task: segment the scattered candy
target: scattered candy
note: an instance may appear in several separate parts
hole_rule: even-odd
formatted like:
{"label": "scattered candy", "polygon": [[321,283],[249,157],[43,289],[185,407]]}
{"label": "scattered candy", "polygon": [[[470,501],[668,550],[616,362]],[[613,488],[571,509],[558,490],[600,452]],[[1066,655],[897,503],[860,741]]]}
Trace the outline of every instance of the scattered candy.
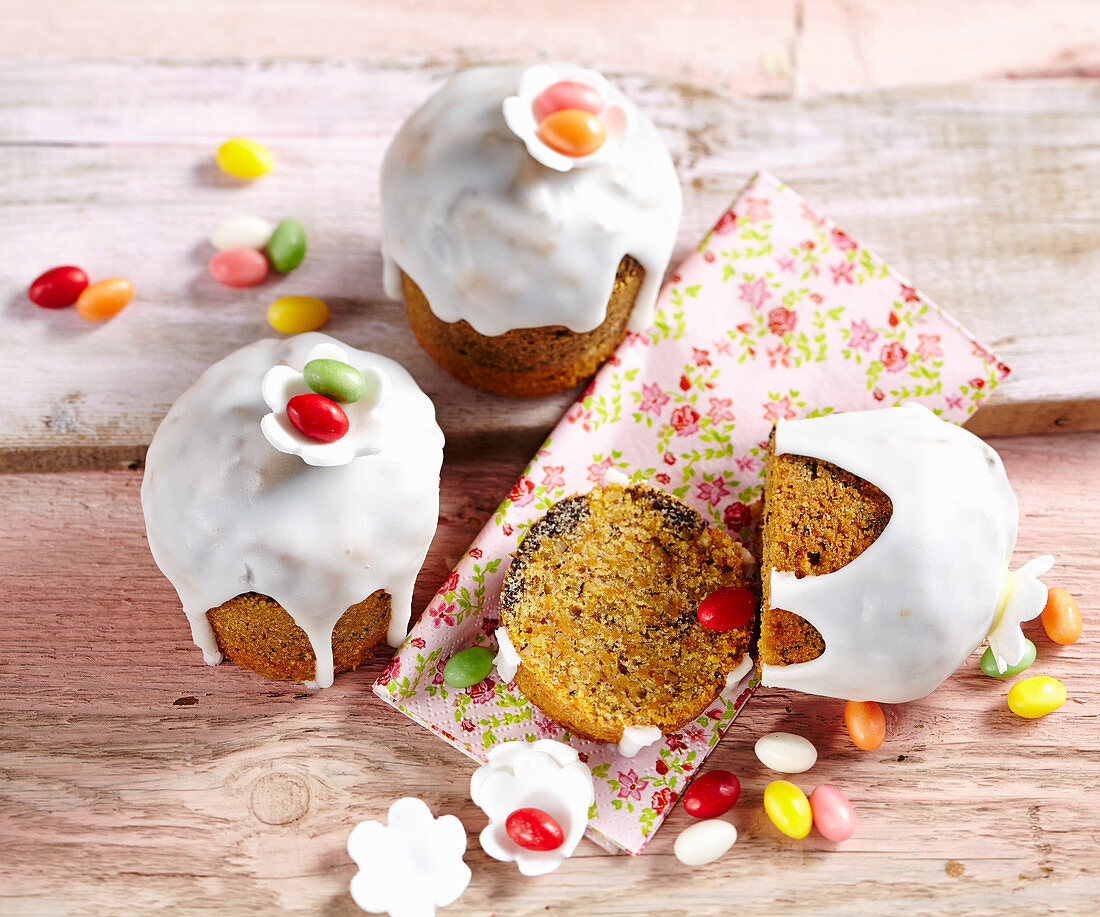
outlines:
{"label": "scattered candy", "polygon": [[781,832],[795,839],[800,839],[808,836],[812,823],[812,815],[809,801],[801,789],[788,781],[778,780],[769,783],[764,792],[764,807],[770,819]]}
{"label": "scattered candy", "polygon": [[570,109],[599,114],[604,106],[603,100],[595,89],[583,83],[569,80],[563,80],[549,86],[538,95],[532,104],[532,111],[536,121],[541,122],[549,115],[559,110]]}
{"label": "scattered candy", "polygon": [[1063,645],[1071,645],[1077,641],[1082,631],[1083,624],[1081,611],[1075,599],[1066,591],[1058,587],[1049,589],[1047,602],[1041,613],[1041,621],[1048,636],[1053,642]]}
{"label": "scattered candy", "polygon": [[1041,717],[1061,707],[1066,701],[1067,693],[1063,684],[1057,679],[1046,676],[1034,676],[1019,681],[1009,690],[1007,700],[1009,708],[1012,712],[1022,717],[1031,719]]}
{"label": "scattered candy", "polygon": [[696,614],[701,625],[710,630],[717,631],[726,631],[745,626],[754,618],[756,601],[751,590],[741,587],[729,587],[716,590],[705,597],[699,604]]}
{"label": "scattered candy", "polygon": [[587,156],[593,153],[603,145],[606,134],[604,126],[598,117],[590,112],[577,109],[562,109],[552,113],[541,121],[538,131],[540,139],[552,149],[564,155],[576,158]]}
{"label": "scattered candy", "polygon": [[851,803],[839,789],[829,785],[823,785],[816,788],[811,794],[809,798],[813,824],[827,840],[837,843],[847,840],[854,834],[856,823],[856,815]]}
{"label": "scattered candy", "polygon": [[76,311],[86,320],[96,322],[106,320],[121,311],[130,301],[134,294],[133,284],[125,278],[107,278],[85,288],[76,300]]}
{"label": "scattered candy", "polygon": [[306,253],[306,238],[304,228],[297,219],[284,219],[275,228],[266,246],[267,254],[273,268],[280,273],[288,273],[300,265]]}
{"label": "scattered candy", "polygon": [[487,677],[492,669],[495,655],[489,648],[477,646],[461,650],[450,657],[443,670],[443,679],[448,686],[459,688],[465,688],[479,683]]}
{"label": "scattered candy", "polygon": [[674,854],[681,863],[688,866],[698,866],[713,862],[727,852],[736,841],[737,831],[733,825],[720,819],[709,819],[692,825],[682,831],[674,843]]}
{"label": "scattered candy", "polygon": [[219,148],[216,155],[217,164],[223,171],[235,177],[245,179],[253,179],[270,171],[273,164],[271,154],[265,146],[254,141],[243,138],[233,138],[223,143]]}
{"label": "scattered candy", "polygon": [[346,434],[350,425],[347,415],[337,404],[329,399],[317,394],[300,394],[289,399],[286,408],[287,417],[291,422],[303,435],[320,442],[335,442]]}
{"label": "scattered candy", "polygon": [[801,773],[813,767],[817,759],[817,750],[810,741],[801,736],[784,732],[774,732],[761,737],[755,744],[755,752],[759,760],[767,767],[775,771],[792,774]]}
{"label": "scattered candy", "polygon": [[1015,665],[1010,666],[1003,672],[998,671],[997,664],[992,649],[987,647],[980,660],[980,670],[987,676],[997,678],[1004,678],[1019,674],[1031,666],[1036,658],[1036,648],[1033,642],[1025,637],[1025,653],[1019,662]]}
{"label": "scattered candy", "polygon": [[349,364],[333,359],[316,359],[307,362],[303,370],[304,380],[311,390],[332,400],[341,403],[355,403],[362,398],[366,390],[366,379],[360,371]]}
{"label": "scattered candy", "polygon": [[43,308],[56,309],[72,306],[90,282],[86,274],[80,267],[68,265],[53,268],[45,272],[33,281],[28,290],[28,297],[35,304]]}
{"label": "scattered candy", "polygon": [[844,718],[847,730],[854,744],[862,750],[874,750],[881,746],[884,740],[886,727],[885,716],[880,706],[874,701],[863,702],[848,701],[845,706]]}
{"label": "scattered candy", "polygon": [[286,296],[276,300],[268,307],[267,320],[275,330],[287,334],[295,334],[315,330],[323,325],[329,317],[328,308],[322,300],[307,296]]}
{"label": "scattered candy", "polygon": [[740,781],[731,771],[717,769],[709,771],[695,779],[685,792],[683,798],[683,805],[686,812],[693,817],[703,819],[715,818],[730,810],[737,802],[740,792]]}
{"label": "scattered candy", "polygon": [[275,229],[270,222],[257,216],[239,215],[222,221],[211,234],[209,240],[213,247],[221,251],[239,248],[263,249],[268,243]]}
{"label": "scattered candy", "polygon": [[252,248],[234,248],[222,252],[212,257],[208,263],[208,271],[216,281],[226,286],[234,288],[245,288],[254,286],[262,282],[268,274],[268,262],[261,253]]}
{"label": "scattered candy", "polygon": [[558,849],[564,843],[564,833],[558,822],[550,815],[541,809],[533,808],[521,808],[512,812],[506,819],[505,828],[509,838],[522,848],[535,851],[550,851]]}

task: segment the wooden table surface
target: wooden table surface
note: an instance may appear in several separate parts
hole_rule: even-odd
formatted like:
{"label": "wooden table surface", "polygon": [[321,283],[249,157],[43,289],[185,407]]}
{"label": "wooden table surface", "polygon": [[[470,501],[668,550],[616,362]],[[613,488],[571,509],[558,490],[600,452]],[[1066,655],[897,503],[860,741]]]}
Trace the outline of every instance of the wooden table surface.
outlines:
{"label": "wooden table surface", "polygon": [[[1018,81],[769,100],[731,99],[653,75],[617,73],[618,82],[654,117],[674,152],[686,199],[678,256],[692,245],[753,170],[769,168],[883,256],[988,343],[1017,371],[973,422],[1001,453],[1022,505],[1017,562],[1050,551],[1059,563],[1048,579],[1080,597],[1087,629],[1078,645],[1060,649],[1030,626],[1041,657],[1034,670],[1064,679],[1071,699],[1057,714],[1027,723],[1004,710],[1005,684],[980,676],[973,660],[941,690],[922,702],[890,708],[887,742],[875,753],[856,752],[843,731],[842,704],[783,691],[760,691],[709,761],[741,775],[744,796],[731,816],[742,838],[720,862],[690,871],[672,858],[672,841],[689,820],[678,806],[641,858],[611,857],[587,842],[557,873],[534,881],[483,855],[475,839],[483,820],[467,796],[472,763],[370,695],[382,658],[317,694],[228,665],[208,669],[192,645],[176,596],[149,557],[138,498],[144,448],[171,401],[213,360],[269,332],[263,310],[276,294],[320,294],[334,308],[327,332],[400,359],[434,400],[447,439],[439,527],[413,602],[422,607],[574,394],[523,403],[477,394],[449,380],[417,347],[399,309],[381,295],[376,177],[384,146],[402,119],[451,69],[448,63],[371,64],[358,61],[31,61],[0,58],[0,384],[0,511],[0,914],[357,912],[346,891],[353,869],[344,847],[350,827],[410,793],[465,821],[474,882],[447,914],[725,914],[736,904],[761,913],[1087,913],[1097,899],[1100,680],[1095,660],[1100,518],[1100,379],[1093,361],[1100,334],[1100,104],[1100,86],[1089,80]],[[767,777],[751,752],[754,737],[781,728],[813,736],[822,755],[806,786],[831,781],[849,793],[862,819],[856,837],[842,845],[784,839],[767,822],[759,802]],[[221,218],[241,211],[303,219],[312,245],[305,265],[291,276],[250,291],[226,291],[205,275],[206,234]],[[24,287],[41,269],[65,261],[134,279],[139,295],[119,317],[98,327],[28,305]],[[215,145],[236,133],[263,138],[277,155],[277,171],[248,187],[226,180],[210,164]]]}

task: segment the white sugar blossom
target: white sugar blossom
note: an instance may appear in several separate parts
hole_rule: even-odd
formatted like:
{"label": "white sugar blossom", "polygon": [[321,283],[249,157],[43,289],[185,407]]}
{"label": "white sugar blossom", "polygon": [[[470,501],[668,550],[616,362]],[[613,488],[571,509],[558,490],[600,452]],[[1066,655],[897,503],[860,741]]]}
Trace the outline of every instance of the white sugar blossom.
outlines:
{"label": "white sugar blossom", "polygon": [[1046,603],[1048,590],[1038,578],[1050,570],[1055,561],[1053,555],[1044,555],[1030,561],[1018,570],[1007,574],[997,612],[987,639],[999,672],[1005,672],[1009,666],[1017,664],[1023,658],[1025,651],[1025,640],[1020,624],[1039,615]]}

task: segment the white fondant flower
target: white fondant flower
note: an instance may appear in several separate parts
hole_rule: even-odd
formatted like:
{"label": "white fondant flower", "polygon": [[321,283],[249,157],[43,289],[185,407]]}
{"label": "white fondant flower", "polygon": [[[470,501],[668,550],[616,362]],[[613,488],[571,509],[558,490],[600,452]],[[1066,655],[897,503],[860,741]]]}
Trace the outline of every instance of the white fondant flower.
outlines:
{"label": "white fondant flower", "polygon": [[350,885],[351,895],[358,906],[371,914],[389,913],[393,917],[433,917],[436,908],[452,904],[463,892],[471,880],[471,869],[462,861],[467,843],[466,831],[457,817],[448,814],[434,819],[428,806],[419,799],[407,797],[396,800],[390,807],[386,826],[376,821],[364,821],[353,829],[348,840],[348,852],[359,868]]}
{"label": "white fondant flower", "polygon": [[[511,131],[524,142],[529,154],[541,164],[558,171],[566,172],[575,167],[583,167],[607,161],[616,155],[622,139],[634,132],[637,122],[637,114],[632,104],[598,72],[570,64],[539,64],[528,68],[521,77],[517,95],[506,98],[503,104],[504,119]],[[603,101],[604,107],[598,114],[606,133],[604,143],[593,152],[585,156],[574,157],[566,155],[548,146],[540,136],[540,126],[534,114],[534,103],[541,93],[549,87],[564,80],[581,83],[595,91]]]}
{"label": "white fondant flower", "polygon": [[999,672],[1005,672],[1009,666],[1017,664],[1023,658],[1025,650],[1025,640],[1020,624],[1034,618],[1041,613],[1047,599],[1047,589],[1038,578],[1050,570],[1055,561],[1053,555],[1044,555],[1030,561],[1018,570],[1006,574],[998,609],[987,639]]}
{"label": "white fondant flower", "polygon": [[304,435],[291,422],[286,412],[287,402],[296,395],[311,393],[302,372],[306,363],[316,359],[331,359],[350,364],[347,352],[335,344],[323,343],[313,348],[299,369],[282,362],[271,368],[264,376],[261,387],[262,398],[272,411],[261,419],[261,430],[270,444],[283,453],[300,456],[307,464],[315,466],[335,466],[347,464],[357,457],[380,453],[384,447],[384,437],[374,409],[384,402],[391,382],[385,373],[373,367],[357,366],[367,382],[365,394],[357,402],[340,405],[349,419],[349,431],[335,442],[320,442]]}
{"label": "white fondant flower", "polygon": [[[573,853],[585,830],[594,794],[591,772],[572,747],[556,741],[543,739],[532,742],[515,741],[498,744],[489,751],[487,763],[474,772],[471,779],[471,798],[489,817],[489,823],[479,836],[481,846],[490,857],[504,862],[515,861],[521,873],[528,876],[537,876],[551,872]],[[556,820],[565,837],[561,846],[551,851],[528,850],[515,843],[507,833],[506,822],[509,815],[520,808],[535,808],[544,811]]]}

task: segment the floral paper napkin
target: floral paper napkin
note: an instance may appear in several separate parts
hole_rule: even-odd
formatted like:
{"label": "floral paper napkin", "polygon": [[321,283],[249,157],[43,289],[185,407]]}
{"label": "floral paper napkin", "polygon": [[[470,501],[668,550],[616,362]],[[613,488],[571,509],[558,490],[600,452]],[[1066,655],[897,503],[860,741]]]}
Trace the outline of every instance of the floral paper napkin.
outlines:
{"label": "floral paper napkin", "polygon": [[479,762],[494,743],[511,739],[558,738],[575,746],[594,773],[597,794],[588,835],[603,847],[639,853],[752,692],[755,675],[730,688],[696,721],[627,759],[614,746],[574,739],[527,702],[513,684],[501,684],[496,674],[468,689],[445,686],[441,670],[452,653],[475,644],[496,648],[493,633],[499,622],[499,589],[510,558],[526,529],[557,500],[603,482],[610,469],[668,490],[745,542],[750,536],[749,504],[761,495],[766,444],[774,420],[919,401],[950,421],[963,422],[1009,370],[996,356],[867,250],[767,173],[759,173],[674,274],[661,293],[653,326],[641,334],[630,334],[553,431],[430,604],[374,687],[378,696]]}

